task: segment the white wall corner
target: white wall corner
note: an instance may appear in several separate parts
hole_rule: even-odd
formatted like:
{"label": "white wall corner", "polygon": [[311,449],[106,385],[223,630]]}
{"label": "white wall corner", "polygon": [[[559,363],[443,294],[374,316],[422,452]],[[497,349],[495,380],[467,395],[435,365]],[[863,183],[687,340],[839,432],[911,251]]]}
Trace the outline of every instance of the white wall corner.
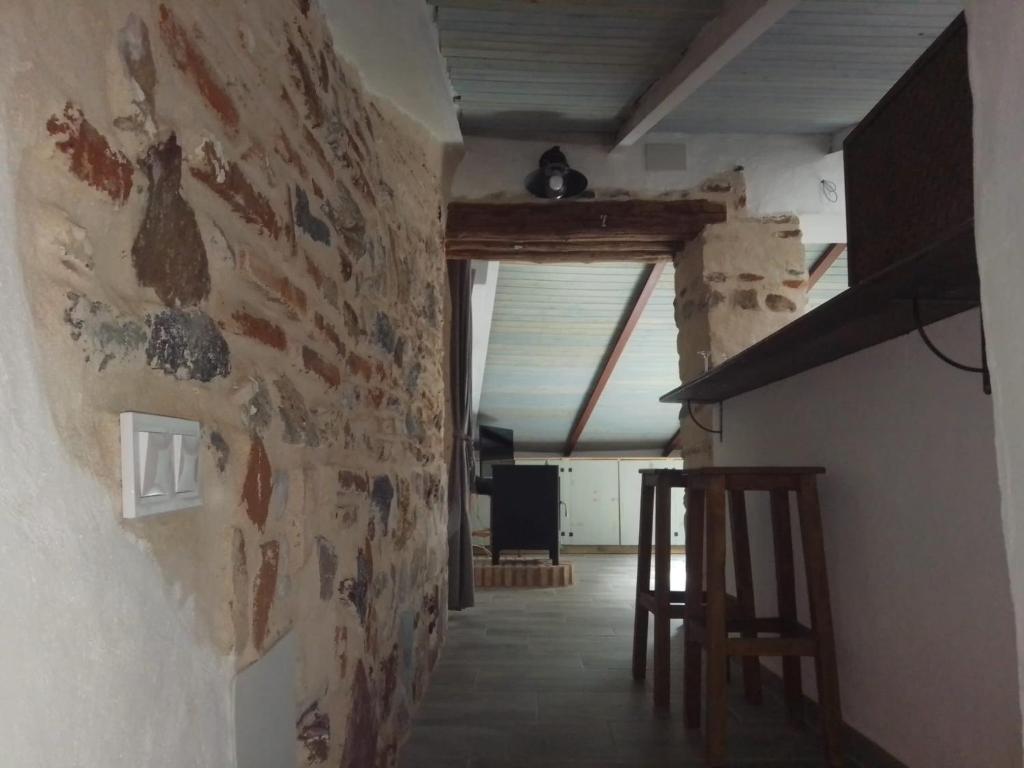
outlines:
{"label": "white wall corner", "polygon": [[1019,393],[1024,374],[1024,336],[1019,315],[1020,287],[1024,281],[1024,261],[1020,256],[1020,244],[1024,235],[1024,222],[1020,214],[1020,202],[1024,194],[1024,178],[1020,172],[1024,163],[1024,94],[1019,86],[1019,74],[1024,63],[1024,52],[1018,42],[1024,37],[1024,6],[1017,0],[969,0],[965,3],[968,23],[969,66],[974,107],[975,234],[988,359],[992,377],[995,442],[1001,499],[1002,528],[1015,614],[1017,651],[1018,721],[1024,708],[1024,536],[1019,535],[1024,525],[1024,410]]}
{"label": "white wall corner", "polygon": [[472,419],[476,420],[480,405],[496,294],[498,275],[500,266],[500,262],[490,262],[474,261],[472,265],[473,273],[473,282],[471,298],[472,326]]}
{"label": "white wall corner", "polygon": [[835,132],[830,137],[830,153],[842,152],[844,142],[847,138],[857,126],[857,123],[846,127]]}
{"label": "white wall corner", "polygon": [[367,89],[384,98],[425,126],[443,145],[461,145],[462,136],[446,63],[440,52],[438,34],[432,6],[422,0],[324,0],[323,6],[330,25],[337,55],[358,68]]}

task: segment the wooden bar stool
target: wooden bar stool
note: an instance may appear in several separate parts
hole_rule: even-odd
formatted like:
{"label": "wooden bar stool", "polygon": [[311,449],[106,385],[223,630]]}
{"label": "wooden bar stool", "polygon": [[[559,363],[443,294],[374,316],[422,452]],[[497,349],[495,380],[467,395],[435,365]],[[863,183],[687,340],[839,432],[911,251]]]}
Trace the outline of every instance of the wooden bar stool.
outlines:
{"label": "wooden bar stool", "polygon": [[[635,614],[633,642],[632,673],[635,680],[643,680],[646,674],[649,614],[654,614],[654,703],[657,708],[668,709],[670,705],[670,619],[684,619],[688,591],[671,591],[670,586],[671,556],[671,489],[687,487],[685,470],[649,469],[642,470]],[[753,616],[753,589],[750,574],[749,546],[745,558],[736,559],[737,597],[725,595],[730,612],[745,615],[744,606],[749,605],[749,616]],[[758,705],[762,699],[760,670],[756,658],[750,658],[753,663],[744,667],[744,684],[747,700]],[[652,532],[654,537],[655,587],[651,589]],[[687,554],[687,571],[689,575],[690,550]],[[704,595],[702,591],[697,599],[703,604]],[[746,564],[744,569],[740,564],[741,559]]]}
{"label": "wooden bar stool", "polygon": [[[814,657],[823,737],[828,766],[841,766],[840,735],[842,719],[824,546],[816,479],[825,469],[812,467],[716,467],[682,471],[681,481],[687,489],[687,599],[684,610],[685,721],[688,728],[700,727],[701,648],[707,652],[706,713],[705,742],[708,765],[723,766],[726,756],[726,672],[729,656],[743,657],[745,666],[760,656],[783,656],[783,675],[786,704],[791,720],[802,720],[802,692],[800,656]],[[728,494],[737,568],[737,584],[745,583],[740,594],[752,595],[745,499],[745,491],[769,492],[775,556],[779,617],[757,619],[752,600],[741,601],[740,617],[727,616],[725,585],[726,553],[726,498]],[[789,493],[796,493],[812,625],[806,628],[797,621]],[[704,585],[703,560],[707,557],[707,581]]]}

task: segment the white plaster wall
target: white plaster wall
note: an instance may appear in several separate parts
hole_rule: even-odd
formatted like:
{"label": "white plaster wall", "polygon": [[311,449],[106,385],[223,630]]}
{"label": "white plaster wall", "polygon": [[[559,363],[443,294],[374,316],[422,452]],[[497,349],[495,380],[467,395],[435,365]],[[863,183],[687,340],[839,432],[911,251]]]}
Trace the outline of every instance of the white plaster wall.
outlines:
{"label": "white plaster wall", "polygon": [[[639,197],[692,189],[709,177],[743,165],[750,213],[757,215],[792,213],[799,214],[805,242],[846,242],[844,179],[842,153],[830,153],[828,136],[751,135],[651,135],[647,140],[653,142],[677,142],[685,147],[686,171],[646,171],[644,143],[610,152],[607,146],[591,143],[560,142],[572,166],[587,174],[592,189],[603,191],[626,191]],[[452,196],[457,199],[474,199],[499,195],[522,194],[525,176],[536,168],[541,153],[555,143],[466,136],[465,145],[466,154],[455,175]],[[821,192],[820,182],[823,178],[835,182],[840,195],[838,202],[830,203]]]}
{"label": "white plaster wall", "polygon": [[1020,708],[1024,710],[1024,673],[1019,666],[1024,654],[1024,496],[1024,406],[1021,399],[1021,384],[1024,380],[1024,325],[1020,311],[1020,290],[1024,283],[1024,220],[1021,215],[1024,198],[1024,92],[1019,81],[1024,70],[1024,5],[1017,0],[968,0],[967,5],[971,78],[974,106],[976,234],[983,309],[986,325],[996,421],[995,437],[1002,502],[1002,520],[1015,608]]}
{"label": "white plaster wall", "polygon": [[295,631],[290,631],[263,657],[239,673],[235,680],[234,691],[235,718],[238,768],[296,768],[296,714],[293,693],[299,674],[300,641]]}
{"label": "white plaster wall", "polygon": [[[66,457],[44,398],[37,356],[29,331],[31,324],[16,247],[18,231],[13,211],[16,172],[0,125],[0,326],[5,330],[0,352],[0,454],[4,467],[0,487],[0,588],[3,592],[0,628],[0,764],[14,768],[42,768],[60,764],[76,768],[198,767],[221,768],[235,765],[230,685],[234,664],[200,641],[192,605],[168,584],[146,548],[119,524],[119,502]],[[0,48],[0,103],[6,102],[14,62]]]}
{"label": "white plaster wall", "polygon": [[472,418],[475,424],[480,404],[496,295],[498,274],[500,267],[500,262],[475,261],[472,265],[474,276],[471,294],[472,333],[471,346],[471,363],[472,367],[471,382]]}
{"label": "white plaster wall", "polygon": [[461,144],[462,138],[445,63],[440,53],[436,27],[432,15],[432,6],[422,0],[321,0],[321,4],[329,20],[336,49],[341,56],[359,69],[365,86],[371,91],[387,99],[429,129],[439,141],[445,144]]}
{"label": "white plaster wall", "polygon": [[[470,523],[473,531],[489,529],[491,524],[490,516],[491,508],[491,500],[489,496],[479,495],[474,495],[470,510]],[[474,544],[480,543],[486,545],[490,541],[489,536],[483,538],[478,541],[474,539]]]}
{"label": "white plaster wall", "polygon": [[[844,714],[849,723],[909,766],[1010,768],[1021,764],[1021,726],[1017,707],[1016,656],[1009,585],[1000,524],[991,399],[982,393],[980,377],[951,369],[931,355],[916,336],[906,336],[726,402],[725,441],[714,445],[717,465],[824,465],[828,471],[820,483]],[[759,615],[775,610],[771,536],[765,501],[751,494],[751,531]],[[955,358],[971,362],[979,360],[978,314],[972,311],[930,327],[936,342]],[[802,620],[808,621],[801,559],[797,560]],[[813,673],[805,664],[805,688],[813,692]]]}

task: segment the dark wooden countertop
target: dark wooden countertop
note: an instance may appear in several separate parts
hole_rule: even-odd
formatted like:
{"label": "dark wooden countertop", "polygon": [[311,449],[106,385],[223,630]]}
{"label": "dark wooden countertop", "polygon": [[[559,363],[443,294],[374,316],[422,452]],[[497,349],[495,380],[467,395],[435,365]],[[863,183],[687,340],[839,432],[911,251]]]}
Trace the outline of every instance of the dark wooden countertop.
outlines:
{"label": "dark wooden countertop", "polygon": [[938,244],[933,244],[848,290],[795,320],[787,326],[702,375],[663,395],[659,400],[669,403],[712,403],[726,400],[916,330],[913,306],[915,296],[919,302],[921,318],[925,325],[976,307],[980,302],[973,222]]}

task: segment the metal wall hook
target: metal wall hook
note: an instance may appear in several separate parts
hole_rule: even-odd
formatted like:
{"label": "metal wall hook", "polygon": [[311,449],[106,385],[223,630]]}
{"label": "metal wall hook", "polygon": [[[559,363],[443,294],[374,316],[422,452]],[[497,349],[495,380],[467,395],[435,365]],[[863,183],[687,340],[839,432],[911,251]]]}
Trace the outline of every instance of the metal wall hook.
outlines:
{"label": "metal wall hook", "polygon": [[687,400],[686,403],[688,415],[692,422],[701,430],[710,434],[719,435],[720,441],[723,439],[724,419],[724,407],[722,403],[718,403],[719,409],[719,427],[717,430],[709,428],[700,423],[693,412],[693,401]]}
{"label": "metal wall hook", "polygon": [[983,380],[983,390],[985,394],[991,395],[991,380],[988,365],[983,316],[981,320],[981,344],[982,366],[974,366],[963,364],[951,358],[940,350],[928,336],[921,318],[919,297],[915,296],[912,303],[914,319],[917,331],[922,340],[931,352],[946,364],[963,371],[982,374]]}

